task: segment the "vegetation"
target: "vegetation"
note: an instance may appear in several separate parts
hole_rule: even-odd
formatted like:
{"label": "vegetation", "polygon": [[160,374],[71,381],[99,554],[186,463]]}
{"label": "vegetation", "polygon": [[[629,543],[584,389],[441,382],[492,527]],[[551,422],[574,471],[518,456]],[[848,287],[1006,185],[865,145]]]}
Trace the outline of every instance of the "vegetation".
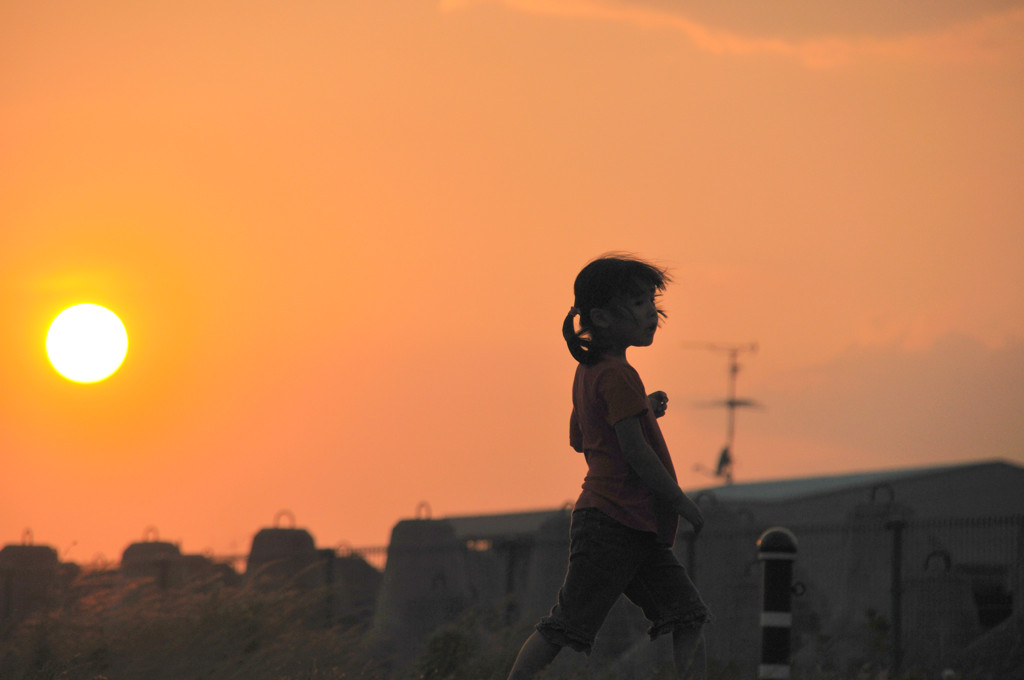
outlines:
{"label": "vegetation", "polygon": [[[0,677],[9,680],[175,680],[208,678],[250,680],[480,680],[504,678],[531,626],[506,623],[505,608],[465,611],[454,623],[435,631],[410,651],[374,633],[371,610],[330,610],[329,592],[230,584],[219,577],[180,588],[157,588],[152,582],[128,581],[115,572],[83,574],[42,609],[20,622],[0,626]],[[854,673],[828,662],[834,641],[819,639],[814,662],[794,671],[799,680],[873,679],[887,677],[881,658],[887,623],[876,615],[869,617],[868,628],[877,647],[873,656]],[[599,659],[584,660],[578,655],[565,655],[544,674],[544,680],[628,680],[632,676]],[[711,666],[711,680],[729,680],[740,677],[736,668]],[[908,671],[903,680],[926,680],[936,676]],[[670,667],[654,668],[655,679],[671,678]],[[962,674],[960,680],[987,677],[983,674]]]}
{"label": "vegetation", "polygon": [[345,625],[326,625],[322,593],[229,586],[217,581],[197,584],[185,588],[161,590],[149,583],[124,583],[112,578],[103,583],[79,583],[57,603],[0,633],[0,677],[12,680],[89,680],[215,678],[263,679],[392,678],[369,638],[367,622],[347,621]]}
{"label": "vegetation", "polygon": [[[490,610],[469,609],[451,624],[433,632],[410,652],[374,633],[370,611],[350,612],[326,616],[327,592],[227,584],[217,579],[184,587],[160,589],[153,582],[129,581],[112,572],[82,576],[44,608],[21,622],[0,627],[0,679],[9,680],[174,680],[207,678],[249,680],[479,680],[504,678],[531,626],[507,623],[503,607]],[[602,680],[613,675],[576,655],[546,672],[542,680]],[[662,669],[655,678],[668,678],[667,669]]]}

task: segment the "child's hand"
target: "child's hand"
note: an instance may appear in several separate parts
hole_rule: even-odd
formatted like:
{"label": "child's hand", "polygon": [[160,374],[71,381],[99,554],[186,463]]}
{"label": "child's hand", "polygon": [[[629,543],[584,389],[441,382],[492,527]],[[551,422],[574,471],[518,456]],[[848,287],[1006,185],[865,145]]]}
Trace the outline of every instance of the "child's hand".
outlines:
{"label": "child's hand", "polygon": [[694,502],[684,495],[681,503],[680,501],[677,511],[684,519],[692,525],[695,537],[700,533],[704,525],[704,519],[701,511],[698,506]]}
{"label": "child's hand", "polygon": [[665,413],[667,409],[668,398],[666,393],[663,391],[657,391],[648,395],[648,397],[652,411],[657,419],[658,418],[662,417]]}

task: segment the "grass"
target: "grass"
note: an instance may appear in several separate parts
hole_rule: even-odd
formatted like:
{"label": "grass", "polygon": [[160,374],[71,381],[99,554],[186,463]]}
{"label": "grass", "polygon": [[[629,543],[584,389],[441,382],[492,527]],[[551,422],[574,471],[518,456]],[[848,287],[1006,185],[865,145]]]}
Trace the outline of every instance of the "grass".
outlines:
{"label": "grass", "polygon": [[[469,609],[449,625],[434,631],[413,650],[402,652],[374,631],[370,609],[350,609],[327,616],[328,592],[228,584],[218,578],[175,589],[160,589],[151,583],[125,580],[113,572],[85,574],[55,595],[49,606],[15,625],[0,626],[0,679],[13,680],[172,680],[216,678],[220,680],[484,680],[505,678],[522,642],[530,632],[529,624],[508,625],[500,607],[490,610]],[[606,660],[563,654],[541,680],[630,680],[612,673]],[[878,666],[862,667],[856,674],[842,673],[828,664],[827,644],[822,646],[819,662],[793,674],[801,680],[893,679]],[[733,667],[711,665],[710,680],[731,680],[737,676]],[[900,680],[930,680],[935,675],[907,672]],[[668,680],[672,669],[663,666],[654,670],[655,680]],[[963,673],[958,678],[981,678],[985,675]]]}
{"label": "grass", "polygon": [[[13,680],[169,680],[217,678],[227,680],[480,680],[505,678],[530,625],[505,623],[504,608],[466,610],[456,621],[431,633],[409,656],[373,630],[371,611],[351,612],[329,621],[325,615],[325,592],[237,586],[211,581],[175,589],[160,589],[151,583],[125,581],[112,573],[87,575],[57,596],[50,606],[15,625],[0,628],[0,679]],[[574,662],[558,664],[544,674],[543,680],[579,680],[604,677],[598,664]]]}
{"label": "grass", "polygon": [[147,583],[124,583],[114,578],[98,585],[94,582],[69,589],[54,605],[0,634],[0,678],[12,680],[84,680],[226,678],[278,680],[336,678],[393,678],[393,673],[375,652],[366,616],[347,619],[343,624],[329,625],[324,614],[324,593],[228,586],[217,582],[198,583],[186,588],[163,591]]}

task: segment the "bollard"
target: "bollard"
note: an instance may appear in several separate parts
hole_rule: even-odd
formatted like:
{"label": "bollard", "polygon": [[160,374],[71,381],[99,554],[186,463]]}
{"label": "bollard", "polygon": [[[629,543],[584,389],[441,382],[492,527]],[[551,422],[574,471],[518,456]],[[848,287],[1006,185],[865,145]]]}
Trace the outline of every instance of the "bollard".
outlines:
{"label": "bollard", "polygon": [[791,602],[792,596],[792,573],[797,551],[797,541],[792,532],[785,528],[774,527],[765,531],[757,541],[759,560],[763,561],[763,594],[761,620],[761,658],[757,676],[759,680],[789,679],[791,670],[790,665],[792,614]]}

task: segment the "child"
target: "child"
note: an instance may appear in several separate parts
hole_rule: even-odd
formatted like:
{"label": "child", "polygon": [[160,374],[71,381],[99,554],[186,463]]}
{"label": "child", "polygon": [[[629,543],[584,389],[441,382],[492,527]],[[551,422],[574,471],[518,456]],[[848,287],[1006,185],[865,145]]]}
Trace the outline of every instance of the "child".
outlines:
{"label": "child", "polygon": [[[663,391],[647,395],[638,374],[625,360],[626,348],[651,345],[663,313],[655,304],[668,279],[666,272],[641,260],[615,255],[594,260],[579,273],[574,283],[575,303],[562,327],[571,355],[579,362],[573,385],[573,409],[570,421],[570,445],[585,455],[588,471],[572,515],[569,565],[554,607],[523,645],[510,674],[510,680],[529,678],[548,665],[564,646],[588,653],[608,612],[622,593],[641,608],[651,623],[650,638],[669,632],[673,633],[673,654],[678,678],[705,678],[705,647],[701,629],[709,613],[686,572],[671,551],[680,515],[699,532],[703,524],[702,513],[677,485],[672,462],[656,419],[664,414],[668,399]],[[575,330],[574,317],[579,316],[580,331]]]}

